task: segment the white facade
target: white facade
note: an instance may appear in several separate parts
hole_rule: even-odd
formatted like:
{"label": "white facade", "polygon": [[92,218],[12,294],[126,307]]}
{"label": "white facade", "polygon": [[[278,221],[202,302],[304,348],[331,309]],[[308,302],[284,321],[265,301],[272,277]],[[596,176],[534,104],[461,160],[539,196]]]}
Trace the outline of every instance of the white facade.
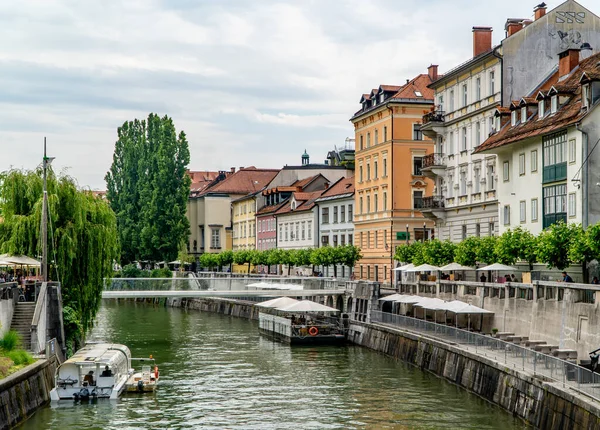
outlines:
{"label": "white facade", "polygon": [[279,214],[276,216],[277,224],[277,248],[286,249],[296,249],[313,248],[318,246],[317,214],[315,206],[310,210],[295,212],[291,212],[284,214]]}
{"label": "white facade", "polygon": [[497,58],[490,53],[477,61],[462,66],[447,74],[435,84],[435,98],[438,110],[424,119],[423,132],[434,139],[436,147],[435,154],[424,159],[423,173],[435,181],[434,197],[424,200],[424,215],[436,221],[436,235],[439,239],[458,242],[469,236],[497,235],[498,225],[496,185],[497,180],[496,156],[492,154],[481,155],[472,153],[475,148],[485,141],[494,128],[494,113],[500,102],[501,86],[500,81],[501,68]]}
{"label": "white facade", "polygon": [[354,207],[354,193],[346,196],[338,196],[326,197],[318,199],[319,235],[319,244],[322,246],[330,245],[331,246],[340,246],[348,244],[353,244],[354,234],[354,225],[352,221],[352,216]]}

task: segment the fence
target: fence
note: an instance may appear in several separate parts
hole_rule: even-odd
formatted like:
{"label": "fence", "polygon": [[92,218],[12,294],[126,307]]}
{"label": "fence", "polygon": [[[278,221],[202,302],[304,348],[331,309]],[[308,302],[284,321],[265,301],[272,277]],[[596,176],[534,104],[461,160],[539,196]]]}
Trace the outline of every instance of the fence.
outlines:
{"label": "fence", "polygon": [[403,328],[428,335],[443,341],[448,341],[458,344],[468,350],[474,349],[477,354],[490,358],[511,368],[528,372],[576,390],[600,402],[600,374],[594,372],[577,364],[534,351],[534,350],[489,336],[471,332],[453,327],[405,316],[386,313],[378,311],[371,311],[371,321],[375,323],[381,323]]}

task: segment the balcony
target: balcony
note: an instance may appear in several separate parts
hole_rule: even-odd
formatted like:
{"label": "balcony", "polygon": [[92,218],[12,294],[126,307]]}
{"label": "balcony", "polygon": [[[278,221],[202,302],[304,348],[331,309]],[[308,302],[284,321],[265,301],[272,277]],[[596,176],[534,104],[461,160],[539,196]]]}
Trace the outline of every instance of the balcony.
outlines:
{"label": "balcony", "polygon": [[423,134],[430,138],[435,139],[437,135],[443,133],[444,124],[444,120],[445,112],[441,110],[435,110],[430,112],[429,112],[423,116],[421,130]]}
{"label": "balcony", "polygon": [[435,196],[423,197],[421,203],[421,210],[424,217],[431,219],[445,219],[445,198],[439,195]]}
{"label": "balcony", "polygon": [[427,154],[429,155],[424,156],[421,171],[423,175],[431,179],[434,179],[438,176],[444,176],[446,168],[445,161],[445,156],[440,153]]}

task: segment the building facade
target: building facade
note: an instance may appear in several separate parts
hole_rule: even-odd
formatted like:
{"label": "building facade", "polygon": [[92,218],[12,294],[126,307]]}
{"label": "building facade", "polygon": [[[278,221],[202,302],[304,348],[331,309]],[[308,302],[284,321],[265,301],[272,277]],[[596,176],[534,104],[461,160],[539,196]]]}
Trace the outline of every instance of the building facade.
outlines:
{"label": "building facade", "polygon": [[318,229],[317,227],[318,219],[316,199],[320,197],[324,190],[309,192],[294,192],[287,202],[275,213],[277,234],[277,248],[286,249],[302,249],[318,247]]}
{"label": "building facade", "polygon": [[361,248],[363,257],[358,263],[355,272],[355,278],[385,282],[391,281],[395,264],[393,258],[396,246],[409,240],[420,240],[430,236],[434,223],[424,218],[421,212],[423,198],[433,194],[433,182],[423,176],[422,165],[424,157],[433,152],[433,142],[424,136],[421,130],[422,117],[434,106],[433,91],[427,86],[437,79],[437,66],[430,66],[428,74],[419,75],[402,86],[383,85],[362,96],[360,100],[362,107],[351,119],[355,129],[355,165],[354,244]]}
{"label": "building facade", "polygon": [[479,146],[494,129],[494,114],[501,101],[501,68],[499,55],[492,49],[492,29],[488,27],[473,27],[473,58],[446,73],[429,86],[435,91],[436,108],[423,117],[423,133],[435,141],[435,152],[423,158],[423,174],[435,181],[434,194],[423,199],[423,214],[436,222],[436,237],[442,240],[460,241],[469,236],[496,235],[498,227],[498,207],[496,191],[496,158],[494,154],[473,154],[473,150]]}

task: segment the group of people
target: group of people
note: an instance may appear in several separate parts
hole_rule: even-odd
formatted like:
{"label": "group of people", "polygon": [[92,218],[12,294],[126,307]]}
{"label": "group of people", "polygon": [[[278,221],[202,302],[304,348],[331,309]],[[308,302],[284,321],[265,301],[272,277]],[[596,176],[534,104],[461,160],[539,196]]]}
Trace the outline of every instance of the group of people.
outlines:
{"label": "group of people", "polygon": [[7,272],[1,271],[0,272],[0,283],[15,282],[16,282],[20,285],[23,283],[24,277],[20,270],[16,270],[16,271],[11,270]]}

